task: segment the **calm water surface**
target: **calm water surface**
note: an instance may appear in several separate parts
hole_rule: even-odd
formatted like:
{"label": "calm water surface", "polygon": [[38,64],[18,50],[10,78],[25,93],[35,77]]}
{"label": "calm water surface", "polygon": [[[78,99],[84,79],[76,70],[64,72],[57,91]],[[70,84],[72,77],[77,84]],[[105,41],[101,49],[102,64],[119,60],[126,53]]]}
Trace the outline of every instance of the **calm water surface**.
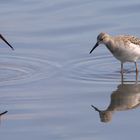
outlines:
{"label": "calm water surface", "polygon": [[116,61],[104,46],[97,48],[93,54],[89,55],[90,50],[96,41],[96,37],[99,32],[103,31],[113,35],[122,34],[132,34],[140,37],[140,4],[139,0],[130,1],[130,0],[119,1],[107,0],[109,1],[97,0],[79,0],[75,1],[69,0],[11,0],[1,0],[0,5],[0,31],[11,43],[14,47],[16,51],[12,51],[1,41],[0,54],[0,112],[9,111],[1,117],[0,130],[0,136],[2,140],[7,140],[11,139],[16,140],[28,140],[32,139],[37,140],[89,140],[100,140],[125,139],[129,140],[139,138],[139,132],[140,124],[139,120],[140,114],[139,110],[140,96],[140,84],[135,82],[134,64],[125,64],[125,68],[126,72],[124,76],[124,82],[121,84],[121,76],[119,72],[120,68],[120,63]]}

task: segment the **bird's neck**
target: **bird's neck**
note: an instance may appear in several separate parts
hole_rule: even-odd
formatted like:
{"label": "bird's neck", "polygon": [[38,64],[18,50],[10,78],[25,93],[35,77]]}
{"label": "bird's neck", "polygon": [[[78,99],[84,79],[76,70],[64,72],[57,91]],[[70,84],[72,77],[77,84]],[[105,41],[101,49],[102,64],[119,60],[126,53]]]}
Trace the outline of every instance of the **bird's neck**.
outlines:
{"label": "bird's neck", "polygon": [[114,43],[112,39],[111,39],[107,41],[106,40],[105,44],[107,48],[108,48],[111,53],[114,53],[115,47],[114,48]]}

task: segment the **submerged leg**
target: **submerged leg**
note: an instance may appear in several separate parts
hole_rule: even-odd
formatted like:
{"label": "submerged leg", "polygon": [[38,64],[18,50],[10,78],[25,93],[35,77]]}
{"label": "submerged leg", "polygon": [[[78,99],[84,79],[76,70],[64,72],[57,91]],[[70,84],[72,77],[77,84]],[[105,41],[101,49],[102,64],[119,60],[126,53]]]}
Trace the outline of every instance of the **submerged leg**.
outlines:
{"label": "submerged leg", "polygon": [[136,73],[138,73],[138,66],[136,62],[135,63]]}

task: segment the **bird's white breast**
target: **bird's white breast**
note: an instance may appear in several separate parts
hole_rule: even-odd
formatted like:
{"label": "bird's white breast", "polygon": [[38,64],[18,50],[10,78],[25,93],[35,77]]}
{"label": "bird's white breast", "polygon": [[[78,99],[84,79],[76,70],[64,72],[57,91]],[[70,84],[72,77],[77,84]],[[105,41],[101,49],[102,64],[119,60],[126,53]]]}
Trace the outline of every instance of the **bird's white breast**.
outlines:
{"label": "bird's white breast", "polygon": [[111,48],[108,48],[116,58],[122,62],[128,62],[126,61],[130,62],[134,62],[138,60],[139,58],[140,60],[140,46],[132,43],[131,42],[125,43],[127,44],[120,42],[115,42],[114,46],[110,49]]}

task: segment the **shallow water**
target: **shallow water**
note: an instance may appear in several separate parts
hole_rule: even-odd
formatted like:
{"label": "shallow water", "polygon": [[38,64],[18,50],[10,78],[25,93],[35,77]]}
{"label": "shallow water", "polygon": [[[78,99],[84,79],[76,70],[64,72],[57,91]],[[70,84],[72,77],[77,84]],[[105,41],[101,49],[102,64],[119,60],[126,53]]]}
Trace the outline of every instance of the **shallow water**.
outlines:
{"label": "shallow water", "polygon": [[123,139],[134,139],[139,138],[139,115],[140,85],[138,81],[136,84],[136,76],[134,70],[134,64],[128,63],[124,65],[125,69],[125,74],[122,82],[120,72],[120,64],[109,52],[106,48],[102,45],[95,50],[93,54],[89,55],[89,52],[96,41],[96,37],[99,32],[103,31],[113,35],[122,34],[132,34],[140,37],[139,27],[140,3],[138,0],[130,1],[115,1],[111,0],[107,1],[99,0],[79,0],[75,1],[65,0],[14,0],[12,1],[6,0],[1,1],[0,10],[1,17],[0,22],[0,28],[1,32],[5,37],[14,47],[16,51],[11,51],[1,40],[0,57],[0,112],[7,110],[9,112],[1,116],[0,135],[2,140],[12,139],[17,140],[39,139],[44,140],[48,139],[55,140],[91,140],[98,139],[102,140]]}

